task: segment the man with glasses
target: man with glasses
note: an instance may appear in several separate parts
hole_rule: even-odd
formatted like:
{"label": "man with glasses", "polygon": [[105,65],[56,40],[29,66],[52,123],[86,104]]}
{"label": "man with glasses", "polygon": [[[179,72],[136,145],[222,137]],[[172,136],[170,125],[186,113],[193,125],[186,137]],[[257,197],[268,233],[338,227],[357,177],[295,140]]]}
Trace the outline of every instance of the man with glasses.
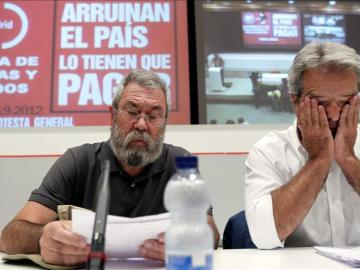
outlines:
{"label": "man with glasses", "polygon": [[360,102],[358,97],[360,72],[360,58],[354,50],[344,45],[328,42],[307,44],[296,56],[289,73],[289,87],[296,114],[296,120],[293,126],[284,131],[275,131],[261,139],[250,151],[246,164],[247,168],[245,194],[246,217],[252,239],[257,247],[267,249],[288,246],[360,246],[360,143],[358,139],[358,127]]}
{"label": "man with glasses", "polygon": [[[109,214],[130,217],[144,216],[162,213],[166,211],[163,204],[163,195],[166,184],[175,171],[174,156],[190,155],[185,149],[168,144],[163,143],[166,123],[169,111],[169,93],[164,81],[153,72],[140,70],[132,72],[122,80],[117,89],[111,108],[111,133],[109,141],[92,144],[87,144],[70,149],[60,158],[56,162],[47,174],[40,187],[32,192],[29,201],[10,223],[3,230],[1,242],[1,248],[7,253],[40,253],[44,261],[54,264],[70,265],[79,264],[85,262],[90,251],[89,246],[84,238],[65,229],[57,218],[57,206],[61,204],[71,204],[85,208],[94,209],[97,182],[100,174],[100,166],[106,158],[110,160],[110,172],[111,198]],[[146,258],[164,260],[164,240],[162,235],[157,239],[148,239],[139,249],[140,255]],[[213,220],[210,209],[208,216],[208,223],[212,227],[216,243],[218,242],[219,234]]]}

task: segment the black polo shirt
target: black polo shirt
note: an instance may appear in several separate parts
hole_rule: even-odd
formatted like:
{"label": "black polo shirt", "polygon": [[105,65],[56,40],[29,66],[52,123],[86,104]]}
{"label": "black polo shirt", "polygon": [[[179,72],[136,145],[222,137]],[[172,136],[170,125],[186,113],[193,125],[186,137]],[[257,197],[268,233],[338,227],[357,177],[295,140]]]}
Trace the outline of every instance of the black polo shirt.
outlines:
{"label": "black polo shirt", "polygon": [[147,165],[142,173],[135,177],[129,176],[118,162],[111,149],[108,141],[104,142],[91,144],[86,144],[67,150],[54,164],[48,172],[39,188],[33,191],[28,201],[36,201],[56,211],[59,204],[70,204],[94,210],[95,208],[95,199],[96,191],[101,170],[101,165],[105,159],[110,159],[110,178],[111,196],[109,214],[129,217],[133,217],[157,214],[162,213],[166,211],[163,201],[163,196],[166,185],[168,181],[175,172],[175,164],[174,160],[176,156],[191,154],[183,148],[164,143],[162,152],[159,158],[151,164]]}

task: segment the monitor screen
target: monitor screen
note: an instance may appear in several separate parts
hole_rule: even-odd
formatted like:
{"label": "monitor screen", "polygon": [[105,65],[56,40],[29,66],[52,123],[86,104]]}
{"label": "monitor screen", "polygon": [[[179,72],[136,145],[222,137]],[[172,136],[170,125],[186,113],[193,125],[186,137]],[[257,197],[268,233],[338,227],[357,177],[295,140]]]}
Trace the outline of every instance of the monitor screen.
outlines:
{"label": "monitor screen", "polygon": [[301,47],[301,27],[299,14],[290,12],[286,13],[280,12],[255,11],[242,12],[242,22],[243,40],[245,47],[251,46],[272,48],[271,47]]}
{"label": "monitor screen", "polygon": [[346,39],[345,22],[345,16],[338,14],[303,14],[304,34],[304,38],[305,44],[316,40],[323,41],[330,41],[344,44]]}
{"label": "monitor screen", "polygon": [[[194,3],[196,18],[196,40],[196,48],[197,72],[192,72],[190,76],[196,76],[196,82],[198,86],[198,101],[199,123],[224,124],[228,123],[271,124],[292,124],[295,117],[287,88],[287,75],[296,54],[305,44],[315,39],[315,32],[320,39],[343,43],[353,48],[360,54],[360,37],[359,33],[360,17],[360,3],[356,1],[338,1],[334,7],[330,7],[327,1],[295,1],[291,4],[287,1],[245,1],[241,0],[227,1],[216,1],[198,0]],[[222,58],[223,66],[220,70],[212,64],[216,55]]]}

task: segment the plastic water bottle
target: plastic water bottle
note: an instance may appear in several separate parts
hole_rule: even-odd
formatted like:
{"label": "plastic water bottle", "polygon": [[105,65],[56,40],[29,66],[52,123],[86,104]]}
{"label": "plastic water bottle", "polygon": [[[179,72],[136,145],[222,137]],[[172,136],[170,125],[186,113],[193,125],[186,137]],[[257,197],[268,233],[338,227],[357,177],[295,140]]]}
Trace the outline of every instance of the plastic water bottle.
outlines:
{"label": "plastic water bottle", "polygon": [[165,235],[166,263],[166,270],[173,270],[184,269],[189,270],[207,270],[212,269],[214,240],[212,231],[210,227],[207,223],[207,211],[210,206],[210,195],[206,183],[199,174],[198,167],[197,157],[193,156],[187,156],[185,157],[176,157],[176,172],[168,183],[165,190],[164,199],[165,207],[171,212],[171,223]]}

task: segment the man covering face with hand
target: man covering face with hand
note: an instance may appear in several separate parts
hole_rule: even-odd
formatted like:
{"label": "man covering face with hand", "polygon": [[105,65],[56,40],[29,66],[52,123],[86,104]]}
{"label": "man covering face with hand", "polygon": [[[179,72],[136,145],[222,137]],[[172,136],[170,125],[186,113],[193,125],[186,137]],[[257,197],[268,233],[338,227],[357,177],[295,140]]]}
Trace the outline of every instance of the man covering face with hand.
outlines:
{"label": "man covering face with hand", "polygon": [[289,87],[296,114],[296,120],[293,126],[284,131],[275,131],[261,139],[252,149],[246,162],[247,169],[246,178],[246,216],[252,240],[257,247],[266,249],[287,246],[337,246],[360,245],[360,143],[358,139],[359,101],[358,92],[360,72],[360,62],[359,57],[354,50],[344,45],[328,42],[317,42],[306,45],[296,56],[289,73]]}

